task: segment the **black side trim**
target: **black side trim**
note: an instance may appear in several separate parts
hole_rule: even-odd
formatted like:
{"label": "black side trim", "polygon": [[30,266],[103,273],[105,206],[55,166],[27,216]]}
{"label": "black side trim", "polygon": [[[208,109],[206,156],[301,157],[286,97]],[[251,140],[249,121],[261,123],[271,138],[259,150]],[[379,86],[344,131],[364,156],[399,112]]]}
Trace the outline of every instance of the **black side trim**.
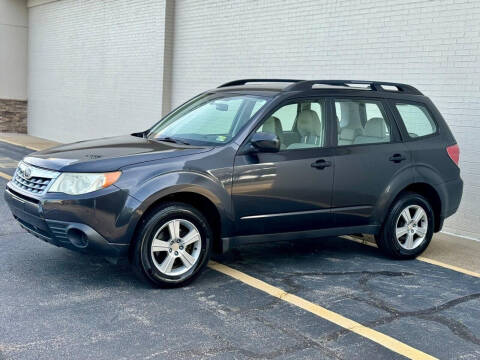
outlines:
{"label": "black side trim", "polygon": [[242,217],[241,216],[241,220],[245,220],[265,218],[288,216],[301,215],[321,213],[330,213],[328,212],[336,213],[340,213],[345,211],[354,210],[369,209],[373,207],[370,205],[358,205],[360,206],[341,207],[335,208],[331,208],[316,210],[299,211],[293,212],[267,214],[250,215]]}
{"label": "black side trim", "polygon": [[342,227],[307,231],[293,232],[251,235],[228,237],[222,238],[222,251],[225,252],[232,248],[240,245],[249,244],[270,242],[283,241],[289,241],[301,239],[311,239],[325,237],[329,236],[350,235],[362,233],[369,234],[377,234],[380,229],[380,225],[364,225],[360,226]]}

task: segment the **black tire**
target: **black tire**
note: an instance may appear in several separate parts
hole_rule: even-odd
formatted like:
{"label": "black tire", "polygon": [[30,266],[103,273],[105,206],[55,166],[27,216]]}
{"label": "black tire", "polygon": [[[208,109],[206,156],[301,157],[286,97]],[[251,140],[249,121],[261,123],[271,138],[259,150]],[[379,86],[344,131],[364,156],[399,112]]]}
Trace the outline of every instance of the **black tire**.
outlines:
{"label": "black tire", "polygon": [[[161,205],[143,220],[140,228],[136,235],[134,251],[133,252],[131,262],[134,272],[140,279],[157,287],[176,287],[185,285],[192,281],[200,274],[207,264],[210,256],[213,238],[213,234],[210,225],[201,212],[189,204],[174,202],[170,202]],[[200,239],[201,247],[199,255],[194,265],[184,274],[173,276],[162,273],[155,264],[151,250],[151,246],[157,231],[170,221],[175,219],[181,219],[186,220],[194,225],[200,234],[201,240]]]}
{"label": "black tire", "polygon": [[[419,194],[410,192],[405,192],[398,197],[391,208],[383,224],[379,234],[375,236],[375,239],[379,248],[387,255],[397,259],[411,259],[416,257],[422,253],[428,246],[432,238],[435,225],[434,222],[434,213],[430,204],[426,198]],[[408,250],[401,246],[396,236],[396,230],[397,222],[402,211],[410,205],[415,205],[419,206],[425,211],[428,222],[428,227],[424,239],[414,249]]]}

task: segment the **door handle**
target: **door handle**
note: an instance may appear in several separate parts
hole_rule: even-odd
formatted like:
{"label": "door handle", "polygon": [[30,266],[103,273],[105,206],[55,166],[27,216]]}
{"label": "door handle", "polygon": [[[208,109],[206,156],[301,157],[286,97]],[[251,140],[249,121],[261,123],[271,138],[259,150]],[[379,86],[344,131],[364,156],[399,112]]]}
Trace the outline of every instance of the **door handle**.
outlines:
{"label": "door handle", "polygon": [[406,160],[406,157],[403,155],[398,153],[393,155],[388,159],[391,161],[395,163],[398,163],[404,160]]}
{"label": "door handle", "polygon": [[324,160],[323,158],[312,163],[311,166],[312,167],[319,169],[323,169],[331,166],[331,162],[329,161]]}

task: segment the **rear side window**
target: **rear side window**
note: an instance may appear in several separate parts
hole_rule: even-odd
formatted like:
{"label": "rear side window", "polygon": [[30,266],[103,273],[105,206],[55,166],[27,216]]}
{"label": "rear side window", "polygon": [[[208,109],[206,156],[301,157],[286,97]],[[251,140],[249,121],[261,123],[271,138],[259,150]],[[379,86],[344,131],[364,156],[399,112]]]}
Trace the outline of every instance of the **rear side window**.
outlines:
{"label": "rear side window", "polygon": [[406,128],[408,133],[411,138],[415,138],[419,137],[426,136],[436,133],[437,129],[436,125],[426,107],[421,105],[407,104],[396,104],[396,107]]}
{"label": "rear side window", "polygon": [[343,146],[380,143],[387,143],[391,141],[389,124],[386,119],[382,104],[379,102],[371,100],[342,100],[335,100],[335,108],[338,127],[338,146]]}

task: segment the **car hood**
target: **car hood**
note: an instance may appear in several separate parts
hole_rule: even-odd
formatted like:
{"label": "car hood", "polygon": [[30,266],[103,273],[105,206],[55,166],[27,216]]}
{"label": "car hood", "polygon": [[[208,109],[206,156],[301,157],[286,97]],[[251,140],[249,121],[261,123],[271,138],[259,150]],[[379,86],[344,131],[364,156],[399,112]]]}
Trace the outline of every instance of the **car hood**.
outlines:
{"label": "car hood", "polygon": [[63,145],[31,154],[26,157],[24,161],[32,165],[48,169],[61,171],[84,172],[102,172],[115,171],[129,165],[150,161],[194,154],[211,150],[211,147],[202,147],[163,142],[159,142],[144,138],[131,135],[124,136],[113,137],[84,141]]}

